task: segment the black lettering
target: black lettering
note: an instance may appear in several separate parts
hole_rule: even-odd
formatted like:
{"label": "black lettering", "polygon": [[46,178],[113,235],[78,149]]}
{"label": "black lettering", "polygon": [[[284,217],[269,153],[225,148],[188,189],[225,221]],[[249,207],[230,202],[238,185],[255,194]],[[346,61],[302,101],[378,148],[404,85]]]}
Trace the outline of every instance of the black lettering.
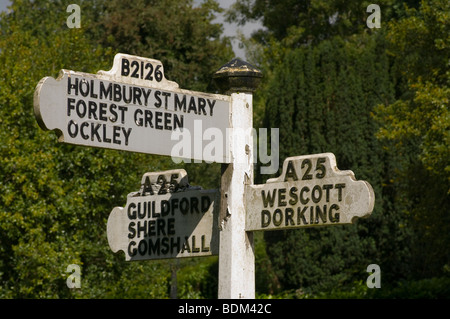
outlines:
{"label": "black lettering", "polygon": [[285,226],[294,225],[295,225],[293,218],[294,210],[291,208],[289,207],[285,209]]}
{"label": "black lettering", "polygon": [[203,98],[198,98],[198,110],[199,114],[207,115],[205,108],[206,104],[206,100]]}
{"label": "black lettering", "polygon": [[195,102],[195,98],[193,97],[191,97],[189,104],[188,111],[186,112],[190,113],[191,111],[191,110],[196,114],[197,114],[197,110]]}
{"label": "black lettering", "polygon": [[161,232],[162,234],[162,235],[166,236],[165,227],[165,219],[160,218],[158,219],[157,220],[157,226],[158,232],[157,230],[158,236],[161,236]]}
{"label": "black lettering", "polygon": [[111,143],[111,139],[106,136],[107,135],[106,132],[106,124],[103,124],[103,142],[110,143]]}
{"label": "black lettering", "polygon": [[276,189],[273,189],[272,194],[271,196],[270,193],[270,189],[267,193],[267,198],[266,195],[265,190],[262,190],[261,193],[263,204],[265,209],[268,205],[271,207],[273,207],[275,199],[275,197]]}
{"label": "black lettering", "polygon": [[338,189],[338,200],[339,202],[342,201],[342,189],[345,188],[345,183],[340,183],[342,184],[335,184],[335,188]]}
{"label": "black lettering", "polygon": [[190,209],[191,213],[194,213],[194,209],[196,213],[200,213],[198,207],[198,198],[194,197],[191,197],[190,200]]}
{"label": "black lettering", "polygon": [[321,179],[325,177],[326,173],[326,168],[323,164],[326,162],[326,158],[322,157],[320,158],[318,158],[316,164],[316,171],[320,171],[321,172],[316,174],[316,178]]}
{"label": "black lettering", "polygon": [[75,99],[73,98],[68,98],[67,101],[67,116],[70,117],[71,111],[75,109],[75,106],[73,104],[75,103]]}
{"label": "black lettering", "polygon": [[[78,126],[75,121],[71,120],[70,120],[68,124],[68,128],[67,128],[69,135],[73,138],[75,138],[77,136],[78,132]],[[71,129],[72,128],[74,129]]]}
{"label": "black lettering", "polygon": [[118,126],[113,126],[113,143],[116,144],[120,145],[121,144],[121,140],[119,139],[120,137],[120,129],[122,129]]}
{"label": "black lettering", "polygon": [[116,111],[114,110],[118,107],[117,106],[116,104],[111,104],[109,108],[109,110],[112,115],[112,116],[109,117],[109,120],[114,123],[115,122],[117,121],[118,117],[118,115]]}
{"label": "black lettering", "polygon": [[324,183],[323,188],[326,192],[326,202],[329,202],[329,190],[333,188],[333,184],[325,184]]}
{"label": "black lettering", "polygon": [[308,225],[308,223],[304,215],[308,207],[309,206],[305,206],[301,211],[299,206],[297,209],[297,224],[299,225],[301,224],[300,219],[301,219],[304,225]]}
{"label": "black lettering", "polygon": [[184,117],[182,114],[180,118],[177,116],[177,114],[172,115],[174,116],[174,125],[173,129],[176,130],[178,128],[183,128],[184,126]]}
{"label": "black lettering", "polygon": [[[140,118],[141,115],[142,117],[143,112],[141,109],[136,109],[135,113],[134,114],[134,120],[137,126],[143,126],[143,120],[141,116]],[[139,119],[138,116],[138,112],[139,114]]]}
{"label": "black lettering", "polygon": [[129,219],[135,219],[137,218],[137,214],[136,210],[133,210],[136,208],[136,204],[132,202],[128,205],[127,214]]}
{"label": "black lettering", "polygon": [[332,215],[332,211],[334,210],[338,211],[339,210],[339,206],[336,204],[332,204],[329,210],[329,218],[330,222],[334,223],[338,223],[340,218],[340,214],[338,213],[334,213],[336,214]]}
{"label": "black lettering", "polygon": [[200,248],[196,247],[195,242],[196,244],[196,239],[194,234],[192,237],[192,253],[196,253],[200,252]]}
{"label": "black lettering", "polygon": [[168,105],[168,97],[171,96],[171,93],[167,92],[162,92],[163,97],[164,96],[165,104],[165,108],[167,111]]}
{"label": "black lettering", "polygon": [[180,237],[176,237],[176,244],[175,241],[174,243],[175,237],[171,237],[170,239],[171,253],[172,255],[174,251],[175,246],[176,247],[176,251],[177,253],[181,250],[180,243]]}
{"label": "black lettering", "polygon": [[[79,118],[84,118],[87,112],[87,107],[84,101],[83,100],[79,100],[76,105],[76,112]],[[82,105],[82,112],[80,112],[80,105]]]}
{"label": "black lettering", "polygon": [[122,98],[121,89],[120,85],[115,83],[113,85],[113,100],[116,102],[120,102]]}
{"label": "black lettering", "polygon": [[207,212],[208,211],[211,204],[211,200],[210,200],[209,196],[202,196],[201,199],[201,213],[203,214]]}
{"label": "black lettering", "polygon": [[136,78],[138,78],[139,64],[138,62],[134,60],[131,64],[131,68],[135,67],[134,68],[134,69],[131,75],[131,77]]}
{"label": "black lettering", "polygon": [[179,200],[176,198],[175,198],[171,200],[171,215],[173,216],[175,212],[175,209],[178,209]]}
{"label": "black lettering", "polygon": [[324,205],[322,210],[319,205],[317,205],[315,211],[316,209],[316,216],[315,223],[318,224],[319,224],[319,216],[322,221],[322,223],[326,223],[327,221],[327,214],[326,209],[327,211],[327,205]]}
{"label": "black lettering", "polygon": [[160,112],[155,112],[155,128],[161,130],[163,129],[163,126],[159,123],[162,123],[162,114],[164,113]]}
{"label": "black lettering", "polygon": [[147,80],[153,81],[153,77],[151,76],[153,72],[153,65],[150,63],[146,63],[145,68],[146,69],[150,69],[145,78]]}
{"label": "black lettering", "polygon": [[287,205],[287,202],[285,201],[286,195],[285,197],[286,191],[285,187],[280,189],[278,189],[278,207],[282,207]]}
{"label": "black lettering", "polygon": [[101,80],[100,85],[100,100],[102,100],[105,98],[111,100],[112,100],[112,83],[108,83],[107,89],[106,90],[104,84]]}
{"label": "black lettering", "polygon": [[273,222],[274,226],[280,226],[283,220],[283,215],[281,209],[275,209],[275,210],[273,214]]}
{"label": "black lettering", "polygon": [[157,101],[157,102],[154,103],[154,106],[158,108],[160,108],[162,104],[162,101],[160,97],[161,91],[155,91],[154,96]]}
{"label": "black lettering", "polygon": [[148,249],[148,247],[147,243],[144,239],[139,242],[138,247],[137,249],[140,255],[143,256],[147,253]]}
{"label": "black lettering", "polygon": [[133,87],[133,104],[135,105],[140,104],[138,105],[142,105],[141,98],[142,91],[137,87]]}
{"label": "black lettering", "polygon": [[124,124],[125,124],[125,113],[128,109],[128,107],[124,106],[118,106],[118,108],[121,113],[121,123]]}
{"label": "black lettering", "polygon": [[205,235],[202,235],[201,238],[201,251],[204,252],[208,252],[210,251],[210,247],[205,246]]}
{"label": "black lettering", "polygon": [[89,81],[91,82],[90,87],[91,88],[90,93],[90,97],[92,98],[96,98],[94,99],[98,98],[98,96],[95,92],[94,94],[94,80]]}
{"label": "black lettering", "polygon": [[102,121],[106,121],[109,119],[106,117],[107,111],[107,104],[105,103],[100,103],[99,106],[100,107],[99,114],[99,119]]}
{"label": "black lettering", "polygon": [[67,94],[72,95],[72,88],[75,92],[74,96],[75,95],[78,95],[78,83],[79,79],[78,78],[74,78],[75,80],[75,84],[72,84],[72,77],[69,76],[68,79],[68,89]]}
{"label": "black lettering", "polygon": [[93,101],[89,101],[88,104],[88,118],[90,119],[95,118],[93,119],[98,120],[96,112],[97,112],[97,104]]}
{"label": "black lettering", "polygon": [[189,211],[189,202],[187,198],[182,198],[180,202],[180,210],[183,215],[186,215]]}
{"label": "black lettering", "polygon": [[306,186],[302,188],[300,192],[300,202],[304,205],[305,205],[309,202],[309,198],[305,199],[303,196],[304,191],[305,192],[309,192],[311,190]]}
{"label": "black lettering", "polygon": [[284,181],[288,181],[289,178],[291,178],[295,181],[299,180],[298,179],[295,169],[295,168],[292,161],[290,160],[289,160],[287,165],[285,177]]}
{"label": "black lettering", "polygon": [[160,254],[160,238],[157,238],[155,242],[154,243],[152,238],[149,238],[148,243],[149,241],[148,248],[148,252],[150,256],[152,253],[159,256]]}
{"label": "black lettering", "polygon": [[148,235],[149,237],[157,235],[156,234],[156,220],[149,220],[148,223]]}
{"label": "black lettering", "polygon": [[162,200],[161,203],[161,216],[165,217],[166,216],[170,213],[170,202],[167,200]]}
{"label": "black lettering", "polygon": [[183,95],[182,99],[181,100],[179,99],[177,94],[175,92],[175,100],[174,109],[176,112],[178,108],[181,111],[186,112],[186,95]]}
{"label": "black lettering", "polygon": [[[322,196],[322,189],[320,185],[315,185],[311,193],[311,198],[314,203],[318,203],[321,200]],[[316,197],[316,191],[318,191],[318,195]]]}
{"label": "black lettering", "polygon": [[167,221],[168,225],[167,229],[168,228],[167,232],[168,236],[175,235],[175,218],[168,218]]}
{"label": "black lettering", "polygon": [[146,89],[142,88],[141,88],[144,99],[144,105],[147,106],[148,104],[148,100],[150,96],[151,92],[151,89],[144,90]]}
{"label": "black lettering", "polygon": [[189,254],[191,251],[189,244],[189,237],[186,236],[183,245],[181,252],[182,253],[184,253],[186,250]]}
{"label": "black lettering", "polygon": [[142,186],[142,196],[150,194],[151,195],[153,195],[154,194],[152,186],[150,180],[149,176],[146,176],[144,182],[144,184]]}
{"label": "black lettering", "polygon": [[145,127],[150,126],[152,129],[153,127],[152,121],[153,117],[153,113],[149,110],[145,110],[145,125],[144,125]]}
{"label": "black lettering", "polygon": [[[89,94],[89,84],[86,79],[82,79],[79,84],[79,88],[80,92],[83,97],[87,97]],[[84,87],[83,89],[83,85],[84,83]]]}
{"label": "black lettering", "polygon": [[209,101],[211,100],[207,99],[208,104],[210,109],[210,116],[213,116],[213,109],[215,105],[216,101],[216,100]]}
{"label": "black lettering", "polygon": [[289,201],[289,204],[292,205],[296,205],[298,201],[298,196],[296,192],[298,191],[297,187],[293,186],[290,190],[289,194],[291,198]]}
{"label": "black lettering", "polygon": [[124,58],[122,60],[121,75],[124,76],[128,76],[130,72],[129,65],[129,60]]}
{"label": "black lettering", "polygon": [[306,165],[308,167],[303,175],[302,180],[311,180],[312,178],[312,174],[310,174],[310,172],[312,168],[312,163],[310,159],[304,159],[302,162],[301,166],[302,170]]}
{"label": "black lettering", "polygon": [[128,229],[129,231],[128,238],[132,239],[133,238],[136,236],[136,231],[134,227],[135,227],[135,222],[130,222],[129,225]]}
{"label": "black lettering", "polygon": [[142,221],[138,221],[137,224],[137,238],[139,238],[141,237],[141,233],[143,234],[143,238],[147,237],[147,222],[146,220],[142,222],[144,223],[142,225],[141,223]]}
{"label": "black lettering", "polygon": [[84,129],[84,128],[89,126],[89,123],[87,122],[83,122],[80,126],[80,133],[81,137],[85,140],[89,139],[89,136],[85,134]]}
{"label": "black lettering", "polygon": [[170,130],[173,128],[169,125],[171,125],[171,118],[172,114],[167,112],[165,113],[164,114],[164,129],[166,130]]}
{"label": "black lettering", "polygon": [[167,237],[163,237],[161,241],[161,247],[162,245],[161,252],[164,256],[165,255],[169,252],[169,238]]}
{"label": "black lettering", "polygon": [[131,132],[132,128],[124,129],[126,128],[122,127],[122,131],[124,135],[125,139],[125,145],[127,146],[129,143],[129,139]]}
{"label": "black lettering", "polygon": [[261,227],[264,228],[269,226],[271,221],[271,215],[269,211],[267,210],[262,210],[261,213]]}
{"label": "black lettering", "polygon": [[133,94],[132,90],[133,92],[131,85],[129,88],[128,86],[129,91],[128,93],[128,97],[126,96],[127,86],[124,85],[123,88],[123,101],[126,103],[131,103]]}
{"label": "black lettering", "polygon": [[130,257],[132,257],[136,255],[137,254],[137,250],[136,248],[130,249],[137,244],[136,243],[135,241],[131,241],[128,246],[128,253]]}

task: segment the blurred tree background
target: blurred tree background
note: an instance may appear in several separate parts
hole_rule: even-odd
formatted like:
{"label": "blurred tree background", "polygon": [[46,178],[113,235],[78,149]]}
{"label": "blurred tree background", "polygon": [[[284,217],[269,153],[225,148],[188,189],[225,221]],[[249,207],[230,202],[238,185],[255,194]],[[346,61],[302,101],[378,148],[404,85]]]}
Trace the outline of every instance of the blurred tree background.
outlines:
{"label": "blurred tree background", "polygon": [[[262,69],[264,79],[254,98],[254,126],[280,128],[280,165],[287,156],[331,152],[336,155],[338,168],[353,170],[357,179],[367,180],[373,186],[376,197],[375,209],[371,216],[352,225],[256,233],[256,292],[258,297],[301,298],[429,298],[450,296],[449,138],[450,56],[450,6],[447,0],[378,0],[381,10],[381,29],[369,29],[366,24],[368,1],[287,1],[238,0],[227,15],[229,21],[242,24],[254,20],[260,20],[265,27],[244,40],[248,61]],[[33,94],[38,81],[45,76],[56,77],[62,68],[92,73],[111,68],[114,55],[119,52],[154,58],[163,61],[167,78],[187,89],[213,92],[210,80],[214,71],[233,58],[230,40],[223,36],[223,26],[211,22],[220,9],[216,1],[207,0],[194,7],[193,1],[168,0],[146,0],[126,1],[111,0],[77,1],[81,8],[81,28],[68,29],[66,8],[72,1],[14,0],[9,12],[0,13],[0,220],[0,298],[168,298],[176,281],[177,298],[217,298],[217,257],[139,262],[125,262],[122,254],[113,254],[106,241],[106,221],[113,207],[125,205],[127,193],[138,190],[142,173],[181,167],[165,157],[61,144],[54,133],[40,131],[33,113]],[[207,188],[219,188],[220,165],[204,164],[184,164],[191,183]],[[368,289],[366,266],[375,263],[381,267],[381,289]],[[68,289],[66,267],[70,264],[81,265],[81,289]],[[271,176],[259,175],[256,169],[256,183],[262,183]]]}

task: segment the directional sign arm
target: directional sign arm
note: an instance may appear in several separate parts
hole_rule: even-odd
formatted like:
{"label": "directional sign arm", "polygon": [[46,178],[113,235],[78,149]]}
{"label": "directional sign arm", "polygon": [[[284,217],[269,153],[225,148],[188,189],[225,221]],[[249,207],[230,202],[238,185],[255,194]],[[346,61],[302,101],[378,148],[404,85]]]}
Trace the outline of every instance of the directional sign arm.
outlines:
{"label": "directional sign arm", "polygon": [[247,211],[246,226],[246,231],[282,229],[331,225],[354,223],[355,219],[369,216],[374,208],[375,194],[369,182],[356,180],[353,172],[349,170],[340,171],[337,167],[334,154],[330,153],[320,154],[292,157],[286,159],[283,164],[282,174],[276,178],[269,179],[266,184],[258,185],[248,185],[246,189],[246,207]]}

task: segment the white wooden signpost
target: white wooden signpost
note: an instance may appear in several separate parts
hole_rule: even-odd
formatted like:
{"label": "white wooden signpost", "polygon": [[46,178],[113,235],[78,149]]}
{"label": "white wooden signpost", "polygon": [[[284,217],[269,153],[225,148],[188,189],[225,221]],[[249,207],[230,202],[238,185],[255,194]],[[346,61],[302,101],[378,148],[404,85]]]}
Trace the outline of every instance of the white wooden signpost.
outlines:
{"label": "white wooden signpost", "polygon": [[370,184],[364,181],[357,181],[352,171],[338,171],[334,154],[330,153],[290,157],[284,161],[282,174],[277,178],[269,179],[264,185],[250,185],[246,187],[245,197],[247,213],[246,218],[246,231],[270,230],[328,225],[349,224],[353,222],[356,217],[366,217],[372,212],[374,205],[374,193]]}
{"label": "white wooden signpost", "polygon": [[126,208],[118,207],[114,208],[109,217],[107,224],[107,234],[109,245],[113,252],[124,251],[126,260],[143,260],[186,257],[218,255],[218,208],[219,194],[218,190],[204,190],[199,187],[189,186],[187,173],[182,169],[153,173],[147,173],[143,175],[140,191],[128,194]]}
{"label": "white wooden signpost", "polygon": [[[225,95],[210,94],[180,89],[177,83],[167,80],[164,75],[162,63],[157,60],[122,54],[117,54],[114,59],[114,65],[110,71],[99,71],[96,75],[62,69],[58,78],[45,77],[38,83],[34,97],[34,112],[40,127],[46,130],[56,130],[61,142],[88,146],[171,156],[174,147],[179,141],[171,138],[174,131],[189,131],[191,140],[188,144],[195,145],[199,150],[203,147],[201,138],[204,131],[211,129],[225,131],[229,127],[230,97]],[[229,157],[225,149],[219,156],[201,152],[192,152],[191,159],[220,162],[229,162]]]}
{"label": "white wooden signpost", "polygon": [[176,83],[165,79],[161,61],[117,53],[112,70],[92,74],[62,70],[58,79],[44,77],[37,85],[34,98],[35,116],[42,129],[56,131],[62,142],[80,145],[173,156],[173,149],[179,141],[172,139],[175,130],[192,132],[190,146],[203,150],[203,130],[211,129],[221,132],[223,149],[213,153],[189,152],[188,158],[222,163],[221,190],[206,190],[189,185],[186,172],[182,169],[145,173],[142,178],[141,189],[128,195],[125,207],[114,207],[107,222],[108,242],[113,252],[124,251],[126,260],[142,260],[219,255],[218,298],[255,298],[253,231],[345,224],[354,222],[355,218],[369,216],[374,206],[374,192],[368,182],[356,180],[352,171],[338,171],[335,156],[329,153],[291,157],[284,161],[282,174],[277,178],[269,179],[266,184],[253,185],[253,177],[252,96],[262,74],[249,64],[237,59],[231,61],[214,73],[214,80],[224,94],[210,94],[180,89]]}

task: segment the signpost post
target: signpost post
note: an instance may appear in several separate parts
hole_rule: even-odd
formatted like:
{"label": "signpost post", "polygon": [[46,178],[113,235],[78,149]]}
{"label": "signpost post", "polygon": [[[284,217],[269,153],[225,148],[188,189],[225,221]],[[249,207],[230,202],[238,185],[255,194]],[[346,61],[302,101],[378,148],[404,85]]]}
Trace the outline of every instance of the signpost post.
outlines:
{"label": "signpost post", "polygon": [[[229,140],[230,153],[232,154],[231,163],[222,165],[220,225],[221,227],[219,257],[219,280],[218,297],[227,299],[246,298],[255,298],[254,250],[253,239],[253,234],[245,231],[245,220],[246,210],[244,200],[245,186],[253,184],[253,141],[250,133],[253,126],[252,101],[252,93],[256,88],[262,75],[260,71],[240,60],[236,59],[225,65],[215,73],[214,78],[221,90],[231,95],[231,132]],[[242,132],[248,134],[242,136]]]}
{"label": "signpost post", "polygon": [[[335,156],[329,153],[291,157],[284,161],[282,174],[277,178],[269,179],[266,184],[253,185],[253,176],[252,95],[262,76],[261,72],[249,64],[238,59],[230,61],[214,74],[214,81],[225,95],[196,92],[180,89],[176,83],[165,79],[162,62],[156,60],[117,53],[112,70],[92,74],[62,70],[58,79],[44,77],[37,85],[34,98],[35,116],[42,129],[56,131],[62,142],[88,146],[171,156],[222,163],[221,190],[206,190],[189,185],[186,171],[182,169],[145,173],[142,178],[140,190],[129,194],[125,207],[114,207],[107,222],[108,243],[113,252],[124,251],[126,260],[142,260],[219,255],[218,298],[255,298],[255,273],[253,231],[332,225],[352,223],[356,217],[369,216],[374,206],[374,193],[369,183],[356,180],[352,171],[338,171]],[[219,132],[218,147],[208,147],[214,152],[204,152],[204,130]],[[180,141],[173,137],[174,132],[187,133],[188,141],[182,141],[182,147],[193,147],[195,151],[179,154],[173,150],[180,147]]]}

